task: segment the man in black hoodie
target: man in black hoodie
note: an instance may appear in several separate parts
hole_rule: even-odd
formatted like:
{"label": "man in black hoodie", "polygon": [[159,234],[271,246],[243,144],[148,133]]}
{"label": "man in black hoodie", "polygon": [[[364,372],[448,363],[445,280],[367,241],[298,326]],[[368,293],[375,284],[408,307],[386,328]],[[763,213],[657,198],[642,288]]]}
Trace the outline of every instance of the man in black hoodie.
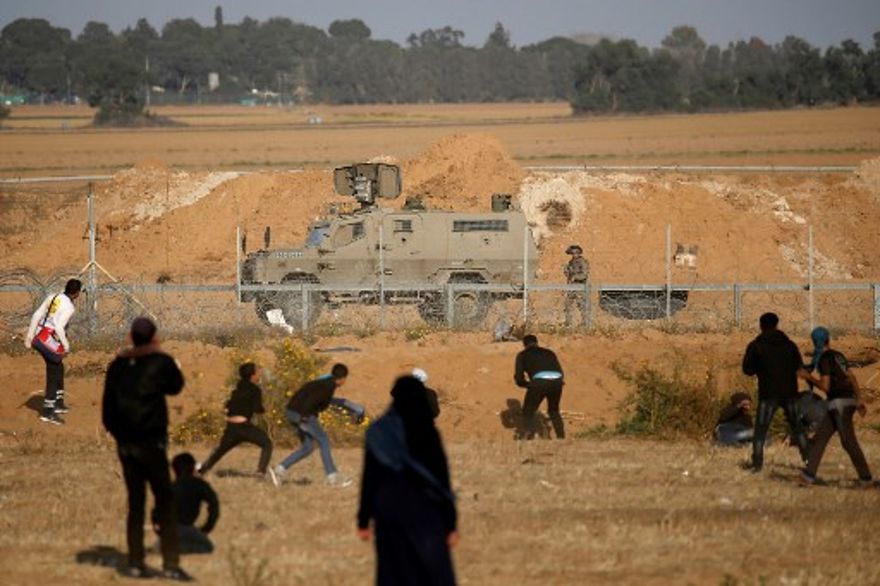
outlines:
{"label": "man in black hoodie", "polygon": [[758,377],[758,403],[753,440],[752,470],[757,473],[762,469],[764,444],[770,424],[777,409],[782,406],[790,429],[791,436],[798,445],[802,459],[807,461],[808,443],[800,422],[796,405],[798,396],[798,378],[808,379],[809,375],[803,367],[802,356],[796,344],[777,328],[779,319],[775,313],[765,313],[760,318],[761,333],[748,345],[743,359],[742,368],[744,374]]}
{"label": "man in black hoodie", "polygon": [[240,379],[235,389],[226,403],[227,413],[227,424],[219,445],[199,469],[199,474],[204,475],[229,451],[239,444],[245,442],[254,444],[262,448],[258,466],[258,474],[269,478],[275,485],[279,484],[274,471],[267,469],[271,457],[273,444],[266,432],[250,422],[254,414],[261,414],[265,412],[262,400],[262,391],[258,384],[261,372],[253,362],[247,362],[239,367]]}
{"label": "man in black hoodie", "polygon": [[141,317],[133,321],[130,332],[132,346],[121,351],[107,369],[102,405],[103,424],[116,441],[128,495],[127,541],[129,552],[129,565],[121,571],[129,577],[149,577],[150,573],[145,565],[144,534],[146,488],[147,482],[152,489],[157,511],[163,560],[163,578],[181,581],[192,581],[191,577],[180,568],[176,517],[167,456],[168,422],[166,395],[177,395],[185,383],[181,371],[173,358],[159,350],[155,324],[147,318]]}
{"label": "man in black hoodie", "polygon": [[524,349],[516,355],[514,379],[518,387],[527,388],[522,407],[522,425],[517,434],[517,438],[534,439],[537,424],[535,416],[540,403],[546,398],[549,416],[557,439],[564,439],[565,435],[563,420],[560,413],[560,404],[564,381],[562,368],[558,359],[553,351],[539,346],[537,337],[530,334],[523,337]]}

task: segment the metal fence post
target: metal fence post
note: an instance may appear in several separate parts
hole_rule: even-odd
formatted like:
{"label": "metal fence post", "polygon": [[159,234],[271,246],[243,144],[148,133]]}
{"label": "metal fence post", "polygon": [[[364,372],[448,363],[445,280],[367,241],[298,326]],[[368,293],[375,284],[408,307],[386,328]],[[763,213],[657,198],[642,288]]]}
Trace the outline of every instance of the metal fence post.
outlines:
{"label": "metal fence post", "polygon": [[305,282],[300,282],[301,303],[302,311],[302,316],[301,331],[305,332],[308,328],[309,321],[310,301],[310,295],[307,295],[305,290],[306,284]]}
{"label": "metal fence post", "polygon": [[733,286],[734,302],[734,314],[735,324],[737,328],[742,328],[742,292],[740,284],[735,283]]}
{"label": "metal fence post", "polygon": [[528,238],[530,238],[528,223],[524,226],[523,249],[523,304],[522,317],[524,325],[528,323],[528,278],[529,274],[528,265]]}
{"label": "metal fence post", "polygon": [[814,291],[814,257],[813,234],[813,229],[811,225],[808,228],[808,301],[809,323],[810,332],[815,326],[815,314]]}
{"label": "metal fence post", "polygon": [[666,242],[666,284],[665,307],[665,314],[668,321],[671,317],[671,306],[672,284],[672,271],[671,232],[671,224],[666,224],[666,234],[665,238]]}
{"label": "metal fence post", "polygon": [[380,329],[384,329],[385,301],[385,284],[384,239],[384,227],[382,223],[380,223],[379,228],[379,303],[380,307],[379,320],[379,325]]}
{"label": "metal fence post", "polygon": [[447,283],[446,288],[447,295],[446,298],[446,308],[447,324],[448,328],[452,329],[454,322],[454,298],[455,286],[451,283]]}
{"label": "metal fence post", "polygon": [[97,275],[96,244],[96,222],[93,184],[89,182],[88,189],[87,202],[89,253],[88,290],[91,296],[89,305],[88,328],[90,336],[94,336],[97,329],[97,314],[98,298]]}
{"label": "metal fence post", "polygon": [[235,248],[236,252],[235,259],[236,257],[236,298],[237,304],[241,305],[241,261],[240,257],[241,251],[241,230],[240,226],[236,226],[236,244]]}
{"label": "metal fence post", "polygon": [[588,280],[584,282],[584,295],[583,320],[585,329],[590,330],[592,327],[592,322],[593,318],[592,314],[591,291],[591,287]]}
{"label": "metal fence post", "polygon": [[874,301],[874,332],[880,332],[880,283],[874,283],[872,285]]}

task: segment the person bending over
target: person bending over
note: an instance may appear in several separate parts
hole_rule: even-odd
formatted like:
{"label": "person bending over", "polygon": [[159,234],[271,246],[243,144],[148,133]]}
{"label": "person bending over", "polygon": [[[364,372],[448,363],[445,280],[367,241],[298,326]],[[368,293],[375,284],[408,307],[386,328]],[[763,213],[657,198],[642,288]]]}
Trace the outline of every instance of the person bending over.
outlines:
{"label": "person bending over", "polygon": [[[213,552],[214,547],[208,535],[214,528],[219,518],[220,508],[218,497],[208,482],[195,475],[195,458],[186,451],[174,457],[171,463],[176,478],[172,488],[177,514],[176,528],[178,537],[179,550],[181,554],[205,554]],[[200,528],[195,526],[203,503],[207,506],[207,519]],[[161,533],[161,522],[158,515],[158,509],[153,509],[154,530]]]}

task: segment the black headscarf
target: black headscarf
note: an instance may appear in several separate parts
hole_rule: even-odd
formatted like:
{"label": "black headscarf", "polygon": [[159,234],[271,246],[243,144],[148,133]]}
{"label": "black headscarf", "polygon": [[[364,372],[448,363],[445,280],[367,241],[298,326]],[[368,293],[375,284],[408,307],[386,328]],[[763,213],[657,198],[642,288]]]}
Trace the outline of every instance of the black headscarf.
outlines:
{"label": "black headscarf", "polygon": [[444,498],[452,499],[447,463],[439,434],[434,425],[434,421],[424,384],[413,376],[404,376],[397,379],[391,392],[393,400],[391,409],[371,426],[367,433],[367,447],[381,463],[393,469],[410,468],[442,494]]}
{"label": "black headscarf", "polygon": [[393,407],[404,423],[409,444],[412,451],[410,439],[423,438],[427,435],[427,431],[434,428],[434,421],[424,384],[418,379],[413,376],[402,376],[396,380],[391,392]]}

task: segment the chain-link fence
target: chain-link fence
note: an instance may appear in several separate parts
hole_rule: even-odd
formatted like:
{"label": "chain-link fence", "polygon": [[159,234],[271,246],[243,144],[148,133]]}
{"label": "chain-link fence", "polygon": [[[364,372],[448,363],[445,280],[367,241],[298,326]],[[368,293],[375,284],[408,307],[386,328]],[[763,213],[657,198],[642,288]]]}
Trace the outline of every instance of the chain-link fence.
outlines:
{"label": "chain-link fence", "polygon": [[[156,277],[113,279],[99,266],[93,198],[89,189],[88,228],[88,263],[85,268],[43,272],[26,268],[0,269],[0,326],[10,335],[20,335],[36,307],[47,295],[59,291],[68,277],[81,276],[87,285],[71,327],[86,336],[120,336],[136,315],[153,315],[167,336],[192,336],[274,326],[287,331],[366,334],[378,331],[401,331],[413,336],[432,329],[463,329],[489,331],[498,337],[514,336],[521,330],[585,331],[653,327],[682,332],[723,332],[742,327],[751,329],[763,311],[779,312],[787,331],[803,332],[820,323],[837,331],[872,333],[880,331],[880,284],[858,279],[818,252],[809,221],[795,213],[775,193],[755,195],[755,186],[717,185],[710,179],[700,180],[700,189],[735,204],[722,226],[700,225],[685,220],[699,200],[689,201],[666,193],[663,210],[671,222],[658,231],[651,212],[644,212],[638,191],[645,182],[645,177],[625,174],[603,179],[597,188],[615,189],[614,207],[596,196],[588,202],[591,214],[610,213],[603,221],[590,221],[580,233],[587,260],[602,269],[590,283],[570,285],[554,282],[539,258],[528,258],[528,246],[522,250],[523,280],[516,284],[464,281],[392,283],[385,281],[381,245],[368,282],[323,284],[318,277],[308,282],[271,284],[223,282],[156,283]],[[750,208],[764,206],[787,234],[770,255],[766,247],[750,249],[756,220],[735,211],[747,198]],[[579,192],[597,181],[589,175],[565,177],[566,185]],[[780,283],[761,282],[767,275],[782,274],[780,264],[797,278]],[[32,211],[22,202],[18,214],[26,219]],[[243,250],[241,237],[226,250]],[[227,262],[235,264],[240,278],[241,257]],[[58,191],[67,200],[76,196],[70,192]],[[567,207],[569,222],[575,209]],[[4,229],[16,233],[10,222]]]}
{"label": "chain-link fence", "polygon": [[[380,331],[396,331],[415,337],[434,329],[484,330],[499,338],[514,337],[526,327],[536,331],[583,331],[656,327],[673,332],[723,332],[755,325],[761,312],[773,310],[781,314],[786,330],[803,333],[818,322],[837,331],[869,333],[880,331],[880,284],[821,284],[810,290],[804,285],[738,285],[690,286],[587,284],[583,286],[545,283],[516,288],[485,284],[415,285],[390,291],[360,286],[332,287],[311,282],[292,285],[178,284],[99,283],[94,289],[86,288],[71,326],[80,340],[85,336],[122,336],[134,316],[151,315],[160,325],[165,336],[228,335],[240,330],[276,327],[290,332],[307,330],[319,335],[346,334],[366,335]],[[28,270],[0,271],[0,317],[9,335],[21,334],[34,310],[45,297],[62,289],[64,280],[75,273],[58,273],[42,278]],[[238,297],[250,294],[254,301],[240,302]],[[337,302],[337,298],[351,299],[354,292],[357,302]]]}

